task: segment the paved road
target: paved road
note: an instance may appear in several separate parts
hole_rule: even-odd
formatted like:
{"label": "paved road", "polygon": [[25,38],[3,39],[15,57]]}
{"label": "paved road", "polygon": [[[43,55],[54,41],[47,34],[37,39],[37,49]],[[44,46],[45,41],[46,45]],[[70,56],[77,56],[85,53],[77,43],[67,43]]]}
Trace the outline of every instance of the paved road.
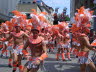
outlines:
{"label": "paved road", "polygon": [[[79,64],[77,63],[77,59],[76,58],[72,58],[72,61],[65,61],[65,62],[61,60],[60,61],[56,61],[55,58],[55,54],[54,53],[50,53],[49,56],[49,58],[47,58],[44,65],[46,69],[46,71],[45,72],[80,72],[79,69]],[[8,59],[6,58],[0,58],[0,72],[12,72],[12,68],[9,68],[7,64],[8,63]],[[22,60],[22,63],[25,64],[26,62],[26,60]],[[38,72],[44,72],[44,71],[39,70]],[[18,69],[17,72],[19,72]],[[1,52],[0,51],[0,53],[1,53]],[[72,56],[71,55],[71,57],[72,57]]]}

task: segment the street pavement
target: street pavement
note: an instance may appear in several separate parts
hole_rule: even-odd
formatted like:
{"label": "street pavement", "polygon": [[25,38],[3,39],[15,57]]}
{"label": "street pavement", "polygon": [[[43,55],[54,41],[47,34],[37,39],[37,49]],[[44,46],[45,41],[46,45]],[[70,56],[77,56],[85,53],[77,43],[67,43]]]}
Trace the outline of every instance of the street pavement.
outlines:
{"label": "street pavement", "polygon": [[[72,60],[73,61],[63,61],[62,62],[61,57],[59,61],[56,61],[55,58],[55,53],[49,53],[49,57],[45,60],[44,65],[46,71],[42,71],[40,70],[37,72],[80,72],[80,67],[78,63],[77,64],[78,60],[77,58],[74,58],[73,54],[72,56],[71,54]],[[8,64],[8,58],[3,58],[5,57],[1,58],[0,59],[0,72],[12,72],[12,68],[9,68],[7,64]],[[23,66],[26,62],[26,60],[22,60]],[[20,72],[18,70],[18,68],[16,72]],[[1,53],[1,52],[0,51],[0,53]]]}

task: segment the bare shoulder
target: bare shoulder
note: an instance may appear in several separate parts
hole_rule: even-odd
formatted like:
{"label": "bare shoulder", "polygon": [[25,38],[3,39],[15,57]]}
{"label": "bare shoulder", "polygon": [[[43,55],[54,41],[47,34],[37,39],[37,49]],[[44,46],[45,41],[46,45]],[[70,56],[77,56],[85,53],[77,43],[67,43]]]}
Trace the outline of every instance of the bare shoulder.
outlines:
{"label": "bare shoulder", "polygon": [[80,37],[80,41],[84,44],[89,45],[90,44],[89,39],[87,35],[83,35]]}
{"label": "bare shoulder", "polygon": [[89,37],[86,35],[82,35],[78,38],[83,39],[85,39]]}
{"label": "bare shoulder", "polygon": [[45,41],[43,39],[42,42],[41,42],[43,46],[46,45]]}
{"label": "bare shoulder", "polygon": [[85,35],[80,37],[83,38],[81,39],[88,40],[88,36]]}

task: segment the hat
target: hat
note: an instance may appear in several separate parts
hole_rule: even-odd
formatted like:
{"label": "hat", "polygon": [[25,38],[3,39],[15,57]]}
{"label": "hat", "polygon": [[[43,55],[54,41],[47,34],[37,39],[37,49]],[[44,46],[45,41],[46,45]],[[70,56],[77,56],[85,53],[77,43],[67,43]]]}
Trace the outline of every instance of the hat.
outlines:
{"label": "hat", "polygon": [[32,27],[31,32],[36,31],[38,31],[39,34],[40,28],[41,27]]}
{"label": "hat", "polygon": [[91,22],[92,16],[93,11],[88,10],[90,9],[85,9],[84,7],[80,7],[82,8],[78,9],[78,13],[75,13],[75,18],[74,16],[75,20],[75,24],[72,24],[71,30],[74,34],[75,32],[88,34],[90,31],[91,30],[87,28],[90,27],[91,27],[90,20]]}

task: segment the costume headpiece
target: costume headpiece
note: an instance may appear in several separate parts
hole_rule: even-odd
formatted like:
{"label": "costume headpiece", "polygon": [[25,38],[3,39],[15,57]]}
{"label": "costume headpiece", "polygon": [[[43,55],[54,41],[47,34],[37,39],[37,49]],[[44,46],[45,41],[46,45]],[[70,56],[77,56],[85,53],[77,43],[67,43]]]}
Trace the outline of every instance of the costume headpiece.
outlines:
{"label": "costume headpiece", "polygon": [[75,18],[74,16],[75,22],[72,27],[73,28],[71,28],[73,33],[76,32],[80,32],[80,33],[84,32],[82,33],[89,32],[88,27],[90,24],[91,18],[92,20],[92,15],[93,11],[88,10],[90,9],[85,9],[84,7],[80,7],[82,8],[76,10],[79,12],[75,13]]}

